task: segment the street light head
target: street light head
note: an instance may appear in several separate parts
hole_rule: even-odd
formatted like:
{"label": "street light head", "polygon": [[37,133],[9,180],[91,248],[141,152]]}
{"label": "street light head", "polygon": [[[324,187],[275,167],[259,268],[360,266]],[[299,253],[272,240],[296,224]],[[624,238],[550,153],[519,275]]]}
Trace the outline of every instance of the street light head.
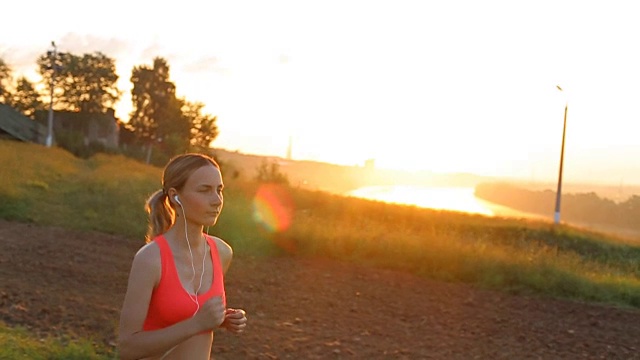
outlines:
{"label": "street light head", "polygon": [[557,89],[561,91],[563,91],[563,89],[558,85],[556,85]]}

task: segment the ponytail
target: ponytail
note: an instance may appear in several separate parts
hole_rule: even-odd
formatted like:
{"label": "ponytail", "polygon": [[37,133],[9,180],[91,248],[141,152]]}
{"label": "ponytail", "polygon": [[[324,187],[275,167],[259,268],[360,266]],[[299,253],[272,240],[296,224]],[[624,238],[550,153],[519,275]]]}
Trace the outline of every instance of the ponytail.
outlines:
{"label": "ponytail", "polygon": [[148,214],[149,218],[149,224],[146,239],[146,243],[150,242],[157,236],[167,231],[173,224],[175,220],[175,213],[168,203],[167,194],[161,189],[152,194],[147,200],[145,206],[145,210]]}

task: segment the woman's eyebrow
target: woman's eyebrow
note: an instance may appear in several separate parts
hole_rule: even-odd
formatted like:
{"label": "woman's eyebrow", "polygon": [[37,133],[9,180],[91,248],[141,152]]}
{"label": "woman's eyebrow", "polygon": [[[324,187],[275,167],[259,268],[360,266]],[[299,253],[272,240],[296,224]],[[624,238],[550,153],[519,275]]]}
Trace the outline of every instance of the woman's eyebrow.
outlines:
{"label": "woman's eyebrow", "polygon": [[[199,188],[204,189],[209,189],[214,188],[214,186],[207,184],[203,184],[199,185]],[[216,187],[217,188],[224,188],[224,186],[225,185],[221,184]]]}

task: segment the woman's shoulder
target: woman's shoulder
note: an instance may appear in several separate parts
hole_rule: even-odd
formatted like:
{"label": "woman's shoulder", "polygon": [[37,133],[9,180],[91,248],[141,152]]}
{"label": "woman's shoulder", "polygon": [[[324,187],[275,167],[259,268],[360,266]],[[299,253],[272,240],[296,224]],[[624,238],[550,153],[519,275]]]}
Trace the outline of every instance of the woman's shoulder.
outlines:
{"label": "woman's shoulder", "polygon": [[150,283],[154,285],[159,281],[162,267],[160,251],[158,245],[153,242],[151,242],[144,245],[138,250],[133,259],[130,274],[130,284],[135,284],[135,286],[142,286],[146,283]]}
{"label": "woman's shoulder", "polygon": [[147,265],[155,265],[159,264],[160,256],[161,258],[160,252],[160,248],[156,241],[151,241],[140,248],[135,255],[134,262],[136,262]]}
{"label": "woman's shoulder", "polygon": [[233,256],[233,250],[231,246],[222,239],[212,235],[208,235],[215,245],[220,258],[223,263],[223,267],[225,270],[229,267],[231,260]]}
{"label": "woman's shoulder", "polygon": [[212,239],[217,248],[219,253],[220,252],[227,253],[231,255],[233,251],[232,247],[226,242],[220,238],[215,236],[209,235],[209,238]]}

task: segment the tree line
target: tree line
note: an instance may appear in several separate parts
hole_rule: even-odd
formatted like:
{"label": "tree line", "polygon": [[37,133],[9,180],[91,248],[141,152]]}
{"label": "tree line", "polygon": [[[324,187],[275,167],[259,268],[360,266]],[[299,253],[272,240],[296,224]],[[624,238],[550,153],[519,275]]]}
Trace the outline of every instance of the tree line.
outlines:
{"label": "tree line", "polygon": [[[563,220],[576,223],[587,223],[607,225],[634,230],[640,230],[640,224],[638,220],[640,216],[640,196],[634,195],[622,202],[616,202],[606,198],[602,198],[593,192],[561,195],[561,212]],[[475,195],[479,198],[518,210],[541,215],[553,215],[555,208],[556,192],[551,190],[535,191],[520,188],[512,185],[499,183],[484,183],[476,186]]]}
{"label": "tree line", "polygon": [[[127,154],[160,164],[164,163],[168,157],[187,151],[208,149],[211,143],[218,136],[217,117],[203,111],[204,106],[203,102],[193,102],[176,95],[176,84],[170,78],[170,66],[163,57],[155,57],[151,65],[139,65],[133,67],[130,79],[133,85],[131,92],[133,109],[129,116],[129,122],[120,124],[120,142]],[[36,62],[41,80],[37,83],[33,83],[24,76],[14,78],[12,68],[0,57],[0,102],[12,107],[26,116],[35,120],[38,113],[42,113],[49,108],[53,96],[53,110],[58,111],[66,111],[88,115],[108,113],[121,98],[122,92],[116,85],[119,77],[116,73],[115,60],[100,52],[89,53],[80,55],[66,52],[54,52],[48,51],[37,58]]]}

